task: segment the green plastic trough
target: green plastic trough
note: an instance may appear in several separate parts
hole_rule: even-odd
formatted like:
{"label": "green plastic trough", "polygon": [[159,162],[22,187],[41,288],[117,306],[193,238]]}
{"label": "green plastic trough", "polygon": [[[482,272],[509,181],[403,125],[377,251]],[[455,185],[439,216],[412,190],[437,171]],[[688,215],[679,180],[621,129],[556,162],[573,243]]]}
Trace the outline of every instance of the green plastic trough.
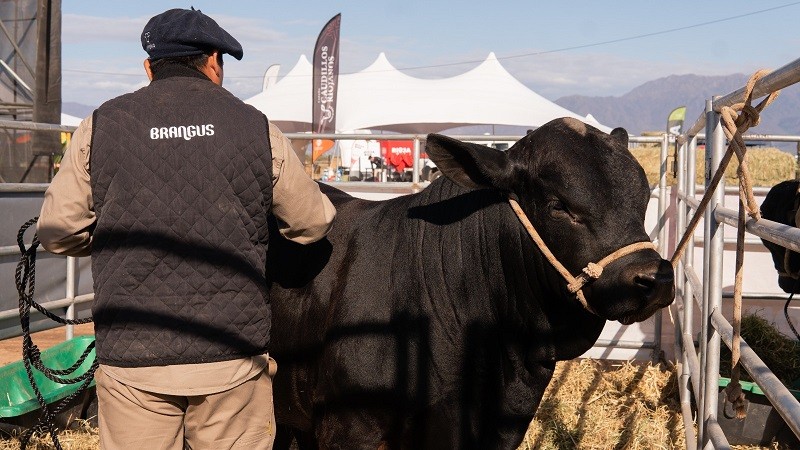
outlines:
{"label": "green plastic trough", "polygon": [[[719,381],[718,416],[717,420],[731,445],[739,445],[770,446],[774,441],[786,446],[782,448],[800,449],[800,443],[783,419],[769,401],[759,386],[753,382],[741,381],[740,383],[747,402],[746,406],[747,416],[742,419],[737,419],[732,406],[726,400],[723,390],[730,382],[729,378],[720,377]],[[791,388],[790,393],[800,400],[800,391]]]}
{"label": "green plastic trough", "polygon": [[[39,409],[40,405],[31,386],[22,359],[0,367],[0,419],[14,418]],[[89,344],[94,341],[94,335],[85,335],[76,337],[56,345],[42,352],[42,361],[46,367],[57,370],[70,368],[83,353]],[[34,378],[47,404],[51,404],[69,396],[78,390],[83,382],[67,385],[55,382],[47,378],[44,374],[33,368]],[[80,367],[72,374],[64,377],[71,379],[84,374],[90,369],[95,357],[94,348]],[[90,386],[94,386],[93,380]]]}

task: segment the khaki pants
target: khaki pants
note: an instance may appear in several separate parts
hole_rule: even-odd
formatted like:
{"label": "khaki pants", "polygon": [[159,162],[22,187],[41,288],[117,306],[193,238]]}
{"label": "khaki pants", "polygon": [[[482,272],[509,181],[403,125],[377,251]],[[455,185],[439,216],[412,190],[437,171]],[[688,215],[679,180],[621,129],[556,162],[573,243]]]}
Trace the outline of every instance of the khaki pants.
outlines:
{"label": "khaki pants", "polygon": [[276,368],[274,361],[270,360],[269,370],[228,391],[208,395],[190,396],[176,396],[142,391],[118,382],[98,370],[95,375],[97,385],[100,446],[102,450],[130,449],[200,450],[209,449],[271,449],[275,438],[275,425],[272,389],[272,381]]}

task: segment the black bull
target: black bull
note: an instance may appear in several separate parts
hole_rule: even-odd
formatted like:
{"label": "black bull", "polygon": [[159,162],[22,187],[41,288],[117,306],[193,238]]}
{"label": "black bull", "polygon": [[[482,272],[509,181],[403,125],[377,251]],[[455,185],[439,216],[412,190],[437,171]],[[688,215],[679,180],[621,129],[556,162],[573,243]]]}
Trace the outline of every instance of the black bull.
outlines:
{"label": "black bull", "polygon": [[576,120],[562,119],[550,122],[524,137],[506,152],[434,135],[428,137],[427,152],[445,175],[419,193],[379,202],[357,199],[329,186],[322,186],[339,211],[332,231],[326,240],[304,247],[273,236],[271,243],[273,325],[270,352],[280,364],[274,387],[276,415],[280,431],[276,449],[287,445],[287,428],[294,431],[303,447],[368,449],[385,448],[517,448],[535,412],[558,361],[574,358],[588,350],[597,339],[606,320],[642,321],[674,299],[672,267],[653,250],[637,251],[608,265],[600,278],[582,289],[595,315],[584,309],[525,231],[506,199],[514,195],[553,253],[572,274],[624,246],[648,240],[643,224],[650,191],[643,171],[627,149],[627,132],[618,128],[609,136]]}

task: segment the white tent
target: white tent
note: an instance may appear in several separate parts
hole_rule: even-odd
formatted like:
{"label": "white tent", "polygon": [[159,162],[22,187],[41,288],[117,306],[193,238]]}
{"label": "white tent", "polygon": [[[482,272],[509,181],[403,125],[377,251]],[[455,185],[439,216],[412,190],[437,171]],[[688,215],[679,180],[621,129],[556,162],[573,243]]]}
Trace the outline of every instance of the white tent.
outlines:
{"label": "white tent", "polygon": [[[610,128],[602,125],[591,117],[583,117],[555,104],[526,87],[503,68],[492,52],[478,67],[463,74],[443,79],[420,79],[403,74],[390,64],[383,52],[372,64],[361,72],[339,75],[336,128],[339,133],[367,129],[422,134],[471,125],[503,125],[535,128],[555,118],[562,117],[575,117],[608,133]],[[285,132],[301,132],[310,130],[312,99],[312,64],[302,55],[297,63],[286,76],[274,83],[264,83],[266,90],[244,101],[262,111]]]}
{"label": "white tent", "polygon": [[81,123],[82,119],[75,116],[69,115],[70,114],[61,113],[61,125],[73,126],[77,126]]}

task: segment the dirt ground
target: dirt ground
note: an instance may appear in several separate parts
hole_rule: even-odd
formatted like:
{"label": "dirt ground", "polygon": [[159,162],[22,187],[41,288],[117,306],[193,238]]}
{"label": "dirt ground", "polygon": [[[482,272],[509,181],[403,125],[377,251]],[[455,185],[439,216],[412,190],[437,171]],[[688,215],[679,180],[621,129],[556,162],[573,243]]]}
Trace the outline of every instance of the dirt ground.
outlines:
{"label": "dirt ground", "polygon": [[[17,337],[0,340],[0,366],[22,359],[22,337]],[[53,329],[39,332],[32,334],[32,341],[42,350],[49,348],[65,340],[66,331],[64,326]],[[94,334],[93,322],[88,324],[76,325],[74,328],[74,336]]]}

